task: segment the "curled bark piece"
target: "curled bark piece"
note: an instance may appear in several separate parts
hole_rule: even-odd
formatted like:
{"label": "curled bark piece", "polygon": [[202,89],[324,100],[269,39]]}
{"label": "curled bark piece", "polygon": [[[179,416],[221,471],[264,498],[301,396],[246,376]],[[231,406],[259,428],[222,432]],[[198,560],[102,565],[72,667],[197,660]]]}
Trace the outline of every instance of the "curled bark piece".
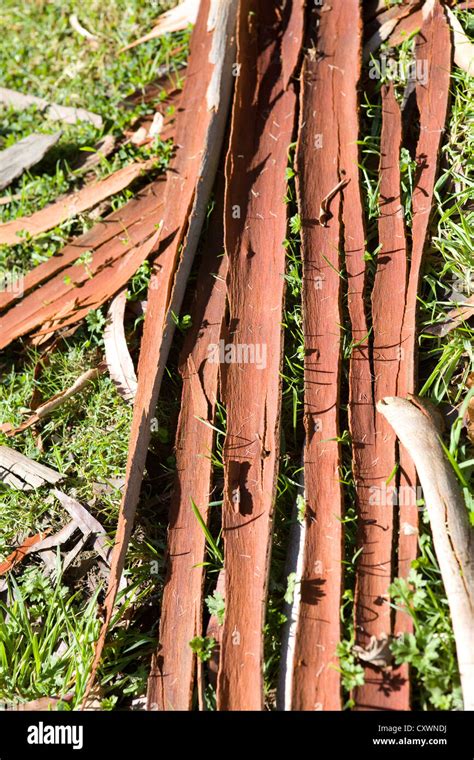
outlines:
{"label": "curled bark piece", "polygon": [[55,104],[51,104],[45,99],[30,95],[26,95],[6,88],[0,88],[0,103],[20,111],[24,110],[33,105],[44,111],[46,117],[52,120],[72,124],[82,121],[91,123],[98,129],[102,128],[103,122],[101,116],[81,108],[68,107]]}
{"label": "curled bark piece", "polygon": [[474,710],[474,533],[469,524],[467,509],[459,486],[452,468],[444,455],[437,428],[429,414],[410,400],[396,397],[387,397],[377,403],[377,409],[388,421],[414,461],[422,488],[433,536],[433,541],[450,608],[458,659],[465,710]]}
{"label": "curled bark piece", "polygon": [[58,132],[52,135],[44,134],[32,134],[16,143],[10,147],[0,152],[0,190],[4,189],[16,178],[22,174],[22,172],[36,164],[42,159],[52,146],[56,144],[62,133]]}
{"label": "curled bark piece", "polygon": [[127,291],[125,289],[114,298],[109,307],[107,324],[104,331],[104,343],[107,366],[110,376],[116,387],[119,394],[127,401],[133,401],[136,393],[137,381],[135,370],[128,348],[124,328],[124,319]]}
{"label": "curled bark piece", "polygon": [[446,11],[448,15],[449,21],[453,30],[454,41],[454,61],[458,67],[466,71],[469,75],[474,76],[474,46],[467,36],[459,20],[451,10],[447,7]]}
{"label": "curled bark piece", "polygon": [[127,187],[144,172],[151,168],[153,161],[139,163],[133,163],[121,169],[107,177],[66,196],[28,217],[22,217],[0,225],[0,244],[13,245],[21,241],[21,233],[27,233],[34,236],[53,228],[69,218],[78,215],[114,194],[119,192]]}
{"label": "curled bark piece", "polygon": [[350,179],[343,179],[322,199],[319,214],[319,224],[324,227],[328,227],[328,221],[331,216],[329,209],[330,202],[340,190],[342,190],[350,181]]}

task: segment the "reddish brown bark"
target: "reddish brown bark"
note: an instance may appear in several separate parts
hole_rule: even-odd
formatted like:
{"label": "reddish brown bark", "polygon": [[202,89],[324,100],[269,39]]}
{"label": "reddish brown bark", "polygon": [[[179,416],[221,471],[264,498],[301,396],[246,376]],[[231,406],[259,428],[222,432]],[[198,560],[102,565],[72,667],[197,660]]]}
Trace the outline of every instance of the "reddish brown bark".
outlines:
{"label": "reddish brown bark", "polygon": [[246,363],[241,357],[226,365],[223,397],[227,410],[227,432],[224,457],[225,473],[223,520],[226,584],[225,599],[226,607],[221,649],[217,692],[218,710],[259,710],[263,708],[263,632],[273,506],[279,450],[280,372],[283,343],[281,325],[284,290],[286,218],[285,203],[287,153],[294,127],[296,98],[291,78],[297,63],[302,42],[303,4],[300,0],[289,1],[283,9],[265,0],[241,0],[238,28],[238,60],[240,71],[237,81],[226,175],[225,243],[229,261],[228,289],[229,307],[228,341],[237,350],[260,352],[260,362]]}
{"label": "reddish brown bark", "polygon": [[[366,280],[364,215],[361,197],[358,166],[358,152],[359,126],[357,90],[360,76],[361,56],[361,32],[360,3],[356,0],[341,0],[340,7],[342,32],[338,38],[338,48],[340,52],[339,68],[343,73],[340,88],[345,94],[340,100],[340,141],[339,164],[341,173],[350,181],[343,191],[342,217],[344,228],[344,247],[348,284],[348,306],[352,332],[352,345],[349,380],[349,425],[352,439],[353,465],[358,516],[358,540],[361,551],[357,561],[355,602],[356,636],[358,646],[367,646],[372,636],[390,635],[391,627],[388,587],[391,581],[391,567],[393,516],[391,510],[382,510],[373,504],[374,469],[376,464],[374,408],[368,325],[366,314]],[[365,709],[389,709],[394,697],[393,685],[377,673],[356,695],[356,705]]]}
{"label": "reddish brown bark", "polygon": [[[450,27],[443,9],[438,0],[434,0],[432,11],[426,14],[416,43],[416,60],[425,67],[426,81],[417,81],[416,90],[417,103],[420,114],[420,133],[416,153],[418,169],[412,201],[413,218],[412,227],[412,251],[402,336],[402,361],[397,395],[405,396],[409,393],[416,393],[417,379],[416,365],[417,297],[420,276],[428,235],[441,142],[446,122],[449,98],[452,48]],[[400,444],[400,494],[404,497],[399,506],[398,577],[406,577],[410,571],[411,563],[416,557],[418,538],[417,532],[418,520],[416,500],[416,472],[412,459]],[[404,612],[396,612],[394,634],[410,631],[413,625]]]}
{"label": "reddish brown bark", "polygon": [[21,217],[0,225],[0,244],[13,245],[21,241],[21,233],[25,232],[34,236],[49,230],[66,220],[91,208],[107,198],[125,189],[141,175],[152,167],[153,161],[148,161],[141,163],[131,163],[105,178],[86,185],[78,191],[67,195],[28,217]]}
{"label": "reddish brown bark", "polygon": [[157,259],[158,270],[151,281],[138,369],[138,383],[130,438],[125,487],[119,517],[105,607],[105,620],[98,640],[89,683],[89,690],[94,681],[112,614],[138,501],[151,433],[151,425],[173,333],[173,313],[179,312],[186,282],[199,238],[218,162],[225,126],[231,87],[231,71],[236,1],[218,5],[216,19],[210,15],[210,0],[202,0],[197,21],[192,36],[189,63],[181,101],[181,109],[176,119],[176,143],[178,147],[167,176],[162,239]]}
{"label": "reddish brown bark", "polygon": [[[339,11],[320,13],[317,40],[318,57],[307,53],[302,74],[300,125],[297,158],[299,207],[302,223],[303,295],[305,354],[305,422],[304,477],[306,500],[306,530],[300,604],[294,656],[292,710],[341,710],[340,674],[337,669],[336,647],[340,639],[340,612],[342,577],[342,490],[340,481],[339,410],[341,339],[341,311],[340,242],[341,236],[340,193],[335,194],[330,206],[330,216],[324,227],[317,222],[323,199],[340,181],[339,167],[334,157],[339,155],[338,124],[340,104],[340,74],[337,69],[340,53],[337,48],[340,20]],[[316,13],[311,22],[316,32]]]}
{"label": "reddish brown bark", "polygon": [[[113,213],[97,224],[89,231],[66,246],[61,252],[35,267],[25,275],[22,283],[23,291],[26,294],[37,286],[61,272],[64,272],[56,281],[53,293],[58,293],[59,282],[64,281],[65,274],[64,270],[80,257],[92,250],[94,258],[105,252],[105,260],[112,260],[128,250],[128,235],[134,240],[143,241],[150,233],[156,223],[156,211],[162,194],[163,178],[152,183],[142,190],[122,208]],[[13,292],[0,292],[0,312],[14,306],[15,301],[22,297],[23,293],[17,295]],[[22,307],[25,314],[33,308],[32,304],[48,300],[47,290],[45,297],[37,295],[35,301],[28,301],[28,307]],[[140,227],[132,231],[133,225],[145,225],[144,233],[139,232]],[[68,276],[73,275],[76,270],[67,271]],[[146,227],[146,222],[151,216],[153,220]]]}
{"label": "reddish brown bark", "polygon": [[169,514],[167,575],[162,602],[158,651],[154,658],[148,684],[148,709],[169,710],[187,710],[191,708],[196,659],[188,643],[195,635],[202,635],[202,590],[204,575],[205,536],[192,510],[192,500],[196,504],[204,521],[208,521],[209,503],[212,474],[213,424],[217,397],[219,364],[213,358],[220,339],[225,310],[227,259],[223,254],[223,205],[224,181],[218,183],[216,192],[217,202],[204,245],[203,259],[198,273],[196,299],[192,314],[192,327],[187,336],[180,361],[180,370],[183,380],[181,407],[176,438],[176,476]]}
{"label": "reddish brown bark", "polygon": [[59,328],[79,322],[90,310],[99,307],[125,285],[140,265],[150,254],[156,244],[157,236],[157,226],[156,213],[160,206],[159,199],[155,198],[155,214],[149,216],[128,230],[123,237],[115,238],[95,252],[90,263],[77,263],[62,271],[42,287],[34,291],[0,318],[0,348],[4,348],[15,339],[41,327],[40,333],[49,334]]}
{"label": "reddish brown bark", "polygon": [[[382,120],[380,172],[380,215],[378,224],[380,249],[377,259],[377,267],[372,295],[374,394],[375,403],[386,396],[394,396],[406,393],[402,380],[401,365],[403,361],[402,330],[407,286],[408,266],[404,214],[400,196],[400,152],[402,141],[402,126],[401,113],[393,87],[383,85],[382,90]],[[373,502],[380,515],[397,512],[399,500],[395,496],[397,455],[396,438],[390,426],[380,412],[375,412],[375,450],[373,474],[374,483],[372,492]],[[409,709],[410,694],[407,667],[399,668],[392,672],[390,679],[383,673],[368,666],[365,670],[366,685],[357,691],[357,702],[359,707],[380,705],[395,709]],[[412,462],[406,474],[416,477]],[[390,692],[383,702],[383,689],[385,685]],[[390,634],[390,623],[387,619],[387,630],[379,632]],[[411,559],[416,558],[416,534],[415,544]],[[409,618],[404,628],[410,629]],[[393,572],[389,564],[386,569]],[[416,531],[416,510],[415,506],[415,526]],[[404,489],[398,493],[406,494]]]}

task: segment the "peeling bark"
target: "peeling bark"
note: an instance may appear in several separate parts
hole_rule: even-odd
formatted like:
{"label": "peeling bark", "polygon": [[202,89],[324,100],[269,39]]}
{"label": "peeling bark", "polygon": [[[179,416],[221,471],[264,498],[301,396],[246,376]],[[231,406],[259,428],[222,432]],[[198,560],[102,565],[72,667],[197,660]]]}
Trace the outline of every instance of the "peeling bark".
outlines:
{"label": "peeling bark", "polygon": [[[176,143],[179,147],[168,172],[164,205],[165,211],[162,238],[156,262],[158,269],[151,282],[138,370],[138,385],[134,408],[127,466],[127,480],[120,511],[111,569],[109,586],[105,602],[106,616],[97,645],[89,683],[89,690],[93,683],[113,610],[139,496],[153,419],[165,366],[174,331],[173,313],[178,313],[202,227],[216,171],[225,128],[232,85],[236,0],[218,6],[218,21],[212,30],[208,32],[208,22],[211,10],[209,0],[202,0],[196,25],[192,35],[190,58],[181,101],[181,109],[176,119]],[[218,107],[209,109],[207,99],[216,66],[210,59],[216,35],[226,37],[225,60],[221,70]],[[214,103],[218,90],[213,86]]]}
{"label": "peeling bark", "polygon": [[141,175],[152,167],[153,160],[141,163],[132,163],[103,179],[85,186],[76,192],[67,195],[28,217],[21,217],[0,225],[0,244],[13,245],[22,241],[21,234],[26,233],[36,236],[53,228],[70,218],[79,214],[91,208],[105,199],[125,189]]}
{"label": "peeling bark", "polygon": [[[51,257],[28,272],[21,279],[21,287],[0,292],[0,312],[13,307],[22,298],[26,304],[17,309],[11,322],[15,323],[20,320],[19,314],[25,315],[33,311],[34,305],[49,301],[64,291],[64,278],[70,278],[74,283],[78,271],[77,267],[71,268],[72,264],[85,254],[92,253],[92,259],[89,269],[89,274],[95,270],[95,260],[99,268],[105,261],[110,262],[123,255],[135,244],[142,242],[147,239],[155,227],[163,197],[164,182],[162,178],[151,183],[120,209],[105,218],[86,233],[78,237],[62,249],[60,253]],[[43,289],[27,301],[27,294],[39,285],[56,276],[62,273],[47,290]]]}
{"label": "peeling bark", "polygon": [[[377,259],[377,265],[372,298],[374,396],[375,402],[389,394],[405,393],[401,368],[403,353],[401,343],[408,274],[408,264],[404,214],[400,197],[400,152],[402,141],[402,122],[401,113],[392,84],[382,86],[382,132],[381,137],[379,242],[381,247]],[[384,418],[377,412],[375,418],[375,440],[372,495],[376,510],[381,516],[390,511],[394,515],[398,509],[394,491],[398,481],[395,472],[398,457],[395,435]],[[417,513],[415,492],[410,490],[410,500],[399,507],[401,533],[399,539],[402,553],[399,557],[398,575],[406,576],[417,551]],[[393,691],[386,703],[392,709],[409,709],[410,692],[408,677],[408,668],[404,666],[391,673]],[[367,666],[365,674],[367,685],[357,690],[358,704],[372,703],[387,680],[386,674]],[[392,535],[387,535],[383,550],[387,563],[386,581],[390,582],[393,572],[389,560],[392,550]],[[408,477],[416,486],[416,473],[408,457],[399,484],[406,487]],[[396,626],[397,632],[412,630],[409,617],[396,613],[399,620]],[[373,635],[391,634],[391,625],[388,619],[385,631],[371,631]],[[412,531],[407,533],[406,524],[411,524]],[[378,552],[383,539],[381,535],[377,546]]]}
{"label": "peeling bark", "polygon": [[[295,0],[280,8],[264,0],[241,0],[238,27],[238,63],[240,72],[237,80],[226,174],[225,243],[229,264],[227,288],[229,303],[228,339],[237,360],[225,365],[223,399],[227,409],[227,431],[224,454],[224,480],[223,529],[225,553],[226,603],[218,678],[217,703],[220,710],[261,710],[263,706],[263,631],[273,508],[279,451],[280,373],[283,343],[281,325],[284,290],[285,254],[283,244],[286,234],[287,219],[285,204],[287,153],[294,129],[296,98],[291,78],[298,62],[303,32],[303,2]],[[258,349],[265,353],[265,361],[248,363],[238,358],[239,347],[256,355]]]}
{"label": "peeling bark", "polygon": [[213,349],[219,344],[225,311],[227,259],[223,252],[223,181],[218,181],[216,191],[217,204],[212,216],[197,280],[196,300],[192,312],[192,328],[187,335],[180,361],[180,370],[183,380],[181,407],[176,436],[176,478],[170,505],[167,556],[167,575],[162,600],[158,649],[153,661],[148,684],[148,709],[169,710],[191,710],[196,658],[189,645],[191,638],[202,634],[202,592],[204,577],[205,537],[192,509],[192,500],[196,504],[204,521],[208,521],[212,473],[211,457],[214,439],[213,425],[217,398],[219,364],[213,360]]}
{"label": "peeling bark", "polygon": [[[304,340],[305,346],[305,422],[304,473],[306,508],[305,542],[300,603],[293,662],[291,710],[341,710],[341,689],[336,648],[340,640],[340,612],[342,581],[342,488],[340,482],[339,408],[341,349],[341,279],[340,275],[341,191],[346,183],[341,177],[337,157],[340,151],[338,121],[341,116],[341,68],[347,52],[337,41],[345,24],[354,22],[353,7],[346,16],[343,7],[347,0],[333,4],[333,10],[320,13],[318,28],[313,14],[313,32],[318,31],[315,55],[312,50],[306,55],[302,76],[300,127],[297,156],[298,196],[302,227]],[[324,208],[324,197],[332,196],[330,213],[317,223],[319,207]]]}

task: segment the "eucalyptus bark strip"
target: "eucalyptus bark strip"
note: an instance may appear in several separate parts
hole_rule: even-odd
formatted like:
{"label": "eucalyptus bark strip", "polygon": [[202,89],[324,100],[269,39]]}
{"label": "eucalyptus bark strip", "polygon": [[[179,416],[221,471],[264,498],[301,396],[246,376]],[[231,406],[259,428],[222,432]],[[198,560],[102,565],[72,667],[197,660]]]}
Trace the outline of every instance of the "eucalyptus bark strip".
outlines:
{"label": "eucalyptus bark strip", "polygon": [[[403,385],[404,376],[400,366],[403,360],[402,335],[408,273],[407,243],[403,208],[401,204],[400,163],[400,151],[402,143],[402,116],[393,85],[382,85],[382,124],[379,173],[380,181],[380,214],[378,224],[380,250],[377,257],[377,266],[371,300],[372,304],[374,394],[376,402],[385,396],[406,393],[407,389]],[[417,545],[417,510],[414,492],[416,473],[410,459],[406,458],[405,469],[401,474],[398,492],[400,498],[396,498],[398,452],[396,438],[388,423],[379,412],[375,416],[374,498],[380,514],[399,511],[400,532],[399,545],[403,551],[398,558],[398,576],[407,577],[412,559],[416,559]],[[408,710],[410,705],[410,690],[407,665],[396,670],[395,676],[399,686],[389,702],[392,708]],[[397,613],[395,633],[412,631],[411,619],[405,614]],[[366,667],[365,673],[368,684],[375,677],[373,669]],[[358,698],[361,702],[370,697],[365,694],[366,688],[358,689]],[[387,554],[392,550],[387,541]],[[380,673],[381,683],[385,677]]]}
{"label": "eucalyptus bark strip", "polygon": [[341,341],[341,305],[342,280],[340,275],[341,207],[341,191],[334,193],[323,222],[315,223],[324,200],[341,181],[340,167],[336,158],[340,152],[338,123],[341,116],[341,65],[346,52],[337,40],[345,23],[354,22],[354,15],[344,15],[343,1],[334,3],[332,9],[312,15],[312,31],[315,36],[316,54],[310,50],[305,57],[302,76],[300,123],[297,153],[297,189],[302,228],[304,346],[305,352],[304,413],[305,435],[304,458],[305,507],[305,539],[299,608],[293,664],[291,710],[340,710],[342,705],[340,676],[336,649],[341,637],[340,607],[342,586],[343,554],[341,463],[339,436]]}
{"label": "eucalyptus bark strip", "polygon": [[[373,637],[378,638],[391,633],[391,618],[388,591],[392,576],[392,556],[393,516],[391,510],[382,510],[374,503],[373,490],[377,483],[374,473],[376,459],[375,442],[376,436],[372,370],[369,340],[369,327],[366,311],[366,291],[365,226],[358,165],[359,113],[358,88],[361,74],[362,40],[361,5],[358,0],[341,0],[333,5],[333,11],[340,14],[340,32],[336,40],[338,57],[334,62],[338,76],[338,90],[342,93],[338,102],[339,150],[337,155],[339,178],[349,180],[343,189],[342,213],[344,257],[347,275],[347,300],[351,330],[351,347],[349,371],[349,427],[351,435],[358,521],[358,546],[360,550],[357,561],[355,599],[356,642],[359,647],[367,647]],[[374,670],[369,677],[366,671],[366,684],[355,692],[356,709],[388,709],[397,704],[397,687],[388,674]]]}
{"label": "eucalyptus bark strip", "polygon": [[377,409],[387,420],[414,461],[422,487],[432,533],[434,546],[449,604],[456,645],[465,710],[474,710],[474,532],[469,523],[468,514],[462,493],[452,468],[445,456],[438,431],[431,416],[421,401],[411,400],[395,397],[387,397],[378,402]]}
{"label": "eucalyptus bark strip", "polygon": [[138,383],[129,446],[125,486],[119,517],[111,568],[109,585],[105,601],[105,620],[97,643],[88,689],[92,688],[114,606],[138,503],[153,419],[174,330],[173,314],[179,313],[186,285],[199,239],[218,164],[227,117],[232,85],[232,71],[237,0],[221,3],[214,0],[202,0],[192,36],[189,63],[181,101],[181,109],[176,119],[176,154],[167,175],[161,241],[156,261],[156,269],[151,281],[138,369]]}
{"label": "eucalyptus bark strip", "polygon": [[180,360],[180,373],[183,379],[181,406],[176,437],[176,470],[175,483],[170,505],[167,553],[167,572],[161,608],[158,650],[154,656],[148,684],[148,709],[169,710],[191,710],[195,678],[196,657],[188,643],[197,635],[202,635],[202,593],[204,577],[205,537],[192,508],[192,501],[197,506],[204,521],[208,523],[212,473],[213,428],[218,390],[219,363],[216,359],[225,312],[227,259],[223,252],[223,206],[224,182],[218,181],[216,189],[217,203],[212,215],[204,246],[203,259],[198,273],[196,299],[191,315],[192,327],[187,334]]}
{"label": "eucalyptus bark strip", "polygon": [[[302,42],[304,14],[302,0],[293,0],[281,8],[264,0],[241,0],[238,27],[237,79],[226,172],[225,245],[229,259],[228,290],[228,339],[237,360],[224,367],[223,400],[227,410],[227,431],[224,453],[224,487],[223,526],[225,561],[225,612],[218,677],[217,704],[219,710],[263,710],[263,640],[273,511],[279,450],[281,386],[280,377],[283,343],[281,322],[284,294],[285,255],[284,242],[287,226],[285,173],[295,124],[296,96],[292,78],[299,59]],[[245,361],[242,351],[253,352],[253,363]]]}

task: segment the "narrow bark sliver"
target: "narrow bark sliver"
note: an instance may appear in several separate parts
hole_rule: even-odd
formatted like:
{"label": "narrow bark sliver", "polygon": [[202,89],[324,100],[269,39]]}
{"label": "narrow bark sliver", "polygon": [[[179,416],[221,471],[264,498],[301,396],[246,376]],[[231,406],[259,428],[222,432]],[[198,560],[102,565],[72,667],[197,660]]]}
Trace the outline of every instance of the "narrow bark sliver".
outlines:
{"label": "narrow bark sliver", "polygon": [[[432,206],[441,137],[446,120],[451,62],[451,43],[448,23],[438,0],[430,0],[423,5],[423,26],[416,44],[417,79],[416,93],[420,118],[420,133],[416,153],[418,167],[413,196],[412,252],[407,284],[401,333],[397,336],[400,317],[400,304],[394,302],[393,289],[400,282],[403,295],[403,277],[406,273],[400,246],[403,236],[402,223],[395,212],[391,220],[386,218],[392,204],[394,212],[399,194],[397,168],[390,170],[386,160],[399,136],[398,116],[394,119],[396,104],[386,91],[384,98],[384,128],[381,164],[382,202],[379,230],[381,242],[388,247],[380,253],[372,303],[374,323],[374,396],[377,401],[386,387],[395,388],[383,360],[390,352],[383,321],[393,332],[392,366],[396,374],[396,393],[414,392],[416,380],[416,312],[419,281]],[[369,445],[370,420],[363,421],[360,407],[356,407],[357,395],[352,395],[353,415],[354,468],[357,484],[359,515],[361,522],[360,545],[362,549],[358,564],[356,586],[356,618],[358,647],[366,648],[385,637],[410,630],[410,622],[404,613],[397,612],[393,629],[389,604],[388,585],[395,574],[406,578],[417,550],[416,474],[411,456],[400,446],[400,473],[398,485],[399,506],[398,567],[393,566],[394,527],[393,506],[386,497],[390,490],[380,486],[387,483],[393,448],[385,426],[379,415],[375,415],[374,437]],[[409,709],[409,687],[406,666],[399,671],[366,666],[365,684],[355,691],[356,709]],[[382,304],[383,293],[389,286],[393,295]],[[386,266],[396,274],[388,284]],[[363,437],[354,436],[355,424]],[[392,198],[388,208],[383,199]],[[388,253],[391,261],[384,263],[384,258]],[[359,449],[358,440],[366,445]]]}
{"label": "narrow bark sliver", "polygon": [[[392,85],[383,85],[382,90],[382,128],[380,154],[380,215],[378,224],[380,249],[378,256],[372,298],[374,396],[376,402],[384,396],[406,392],[401,371],[403,352],[401,343],[406,294],[408,266],[406,236],[403,209],[401,203],[400,167],[399,160],[402,141],[402,125],[401,112]],[[399,560],[398,573],[406,576],[417,551],[417,512],[415,491],[416,475],[413,465],[408,457],[400,480],[402,499],[396,499],[396,470],[397,460],[396,437],[385,419],[378,412],[375,416],[375,442],[373,471],[372,502],[380,516],[392,514],[399,508],[403,553]],[[410,695],[407,666],[393,671],[388,679],[386,674],[367,665],[365,669],[365,685],[357,690],[358,705],[373,705],[379,695],[381,703],[384,685],[393,687],[387,698],[392,709],[409,709]],[[392,537],[390,533],[383,548],[385,561],[386,581],[390,582]],[[400,614],[396,632],[411,630],[410,619]],[[372,636],[391,635],[390,619],[386,619],[386,630],[369,629]],[[383,537],[381,533],[377,547],[380,552]]]}
{"label": "narrow bark sliver", "polygon": [[126,479],[111,564],[110,580],[105,602],[105,620],[97,643],[88,689],[92,687],[112,615],[137,506],[157,401],[174,330],[173,315],[179,313],[185,289],[202,228],[216,172],[226,124],[232,84],[232,65],[234,61],[234,40],[237,0],[221,3],[202,0],[196,25],[192,34],[189,63],[181,101],[181,109],[176,119],[176,143],[178,147],[167,176],[161,241],[157,252],[155,273],[151,280],[137,375],[138,381],[129,445]]}
{"label": "narrow bark sliver", "polygon": [[223,400],[227,410],[227,431],[224,455],[224,488],[223,525],[225,564],[225,612],[218,679],[217,704],[220,710],[261,710],[263,706],[263,636],[272,518],[279,450],[280,372],[283,343],[281,326],[284,291],[285,253],[283,242],[286,236],[287,217],[284,199],[286,188],[285,171],[295,123],[296,97],[291,78],[297,64],[302,42],[303,22],[303,3],[299,0],[287,3],[282,9],[264,0],[241,0],[238,27],[238,68],[230,142],[226,171],[225,246],[229,261],[227,290],[229,304],[228,339],[230,348],[226,355],[231,361],[224,366]]}
{"label": "narrow bark sliver", "polygon": [[[334,50],[340,24],[345,22],[338,9],[320,14],[318,28],[316,13],[312,13],[312,25],[319,30],[316,42],[319,57],[308,52],[303,65],[299,138],[297,156],[298,196],[302,227],[304,339],[305,343],[305,419],[304,476],[306,500],[306,524],[300,602],[293,661],[293,682],[291,702],[286,709],[303,710],[341,710],[341,689],[336,650],[341,635],[340,614],[342,579],[342,487],[340,481],[339,408],[341,349],[341,297],[340,256],[341,220],[340,216],[342,183],[335,157],[339,154],[338,128],[341,75],[338,60],[343,51]],[[337,186],[323,224],[318,211]]]}
{"label": "narrow bark sliver", "polygon": [[220,339],[225,310],[227,260],[223,254],[223,208],[224,182],[219,181],[216,189],[217,203],[204,244],[203,256],[197,280],[197,289],[194,307],[191,314],[193,327],[187,335],[180,361],[180,370],[183,380],[181,407],[176,438],[176,474],[169,515],[167,575],[162,599],[158,650],[154,658],[148,684],[148,709],[169,710],[191,710],[196,659],[189,645],[191,638],[202,634],[202,593],[204,573],[205,536],[192,510],[192,501],[196,504],[204,521],[208,519],[212,472],[213,426],[217,396],[219,364],[215,357]]}

